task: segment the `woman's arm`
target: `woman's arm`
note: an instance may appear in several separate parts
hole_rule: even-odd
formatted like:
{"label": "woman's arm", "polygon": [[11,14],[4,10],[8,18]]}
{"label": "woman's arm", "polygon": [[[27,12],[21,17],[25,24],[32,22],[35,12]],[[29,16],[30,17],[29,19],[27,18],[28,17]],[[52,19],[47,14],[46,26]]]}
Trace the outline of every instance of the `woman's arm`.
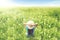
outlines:
{"label": "woman's arm", "polygon": [[38,24],[36,22],[35,24],[36,28]]}
{"label": "woman's arm", "polygon": [[26,23],[23,23],[24,26],[26,26]]}

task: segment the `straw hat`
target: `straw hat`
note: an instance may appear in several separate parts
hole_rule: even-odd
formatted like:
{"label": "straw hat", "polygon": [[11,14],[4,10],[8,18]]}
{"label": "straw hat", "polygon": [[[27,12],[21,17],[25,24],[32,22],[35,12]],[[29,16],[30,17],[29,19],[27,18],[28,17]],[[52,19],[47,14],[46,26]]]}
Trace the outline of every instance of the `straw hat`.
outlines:
{"label": "straw hat", "polygon": [[34,21],[30,21],[32,20],[29,21],[25,24],[30,25],[35,25]]}

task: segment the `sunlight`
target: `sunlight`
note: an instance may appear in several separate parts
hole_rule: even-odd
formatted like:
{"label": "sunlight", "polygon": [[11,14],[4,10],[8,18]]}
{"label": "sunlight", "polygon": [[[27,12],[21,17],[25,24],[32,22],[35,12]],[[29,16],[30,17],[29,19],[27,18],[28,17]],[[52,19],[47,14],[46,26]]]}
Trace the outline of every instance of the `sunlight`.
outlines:
{"label": "sunlight", "polygon": [[12,2],[10,1],[12,0],[0,0],[0,8],[3,8],[12,7],[16,6],[16,4]]}
{"label": "sunlight", "polygon": [[[55,1],[49,2],[45,4],[40,4],[42,3],[38,4],[33,4],[35,3],[31,4],[29,4],[26,0],[27,4],[20,3],[20,0],[19,3],[15,2],[12,0],[0,0],[0,8],[5,8],[18,7],[60,7],[60,1]],[[24,3],[25,3],[25,2],[24,1]]]}

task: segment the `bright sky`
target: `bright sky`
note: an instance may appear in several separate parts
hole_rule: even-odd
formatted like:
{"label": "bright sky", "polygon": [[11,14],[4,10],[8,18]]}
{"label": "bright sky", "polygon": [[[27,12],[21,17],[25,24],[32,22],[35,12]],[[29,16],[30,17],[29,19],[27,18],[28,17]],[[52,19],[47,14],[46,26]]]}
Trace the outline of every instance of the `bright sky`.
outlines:
{"label": "bright sky", "polygon": [[0,7],[10,7],[23,6],[27,6],[25,7],[34,6],[55,6],[53,7],[58,6],[60,6],[60,0],[0,0]]}

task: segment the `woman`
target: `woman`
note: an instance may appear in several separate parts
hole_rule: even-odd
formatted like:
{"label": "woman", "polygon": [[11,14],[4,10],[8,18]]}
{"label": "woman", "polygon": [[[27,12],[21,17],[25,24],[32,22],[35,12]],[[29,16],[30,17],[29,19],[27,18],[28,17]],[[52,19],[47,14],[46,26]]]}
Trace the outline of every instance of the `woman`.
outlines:
{"label": "woman", "polygon": [[26,23],[23,24],[26,26],[27,36],[29,37],[30,36],[34,36],[34,30],[37,25],[38,24],[33,22],[35,21],[31,21],[31,20]]}

